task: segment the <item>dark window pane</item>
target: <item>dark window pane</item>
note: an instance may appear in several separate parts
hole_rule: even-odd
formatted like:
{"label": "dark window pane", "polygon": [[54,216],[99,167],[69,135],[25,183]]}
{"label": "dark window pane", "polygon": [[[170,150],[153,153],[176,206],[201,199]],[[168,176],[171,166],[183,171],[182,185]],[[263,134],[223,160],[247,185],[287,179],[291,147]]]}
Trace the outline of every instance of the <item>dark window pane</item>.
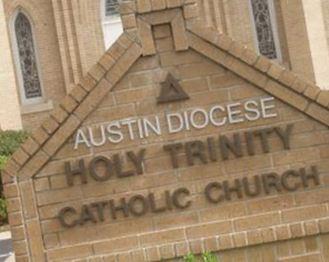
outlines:
{"label": "dark window pane", "polygon": [[115,15],[118,15],[119,13],[119,5],[118,0],[105,0],[105,16],[107,17]]}
{"label": "dark window pane", "polygon": [[258,43],[259,50],[261,54],[271,59],[277,59],[278,56],[275,44],[271,18],[268,0],[251,0],[252,6],[253,16],[255,24]]}
{"label": "dark window pane", "polygon": [[42,96],[41,86],[38,72],[37,65],[35,50],[32,33],[31,25],[29,21],[25,15],[19,12],[15,21],[15,30],[18,49],[20,66],[21,68],[25,95],[26,99],[40,97]]}

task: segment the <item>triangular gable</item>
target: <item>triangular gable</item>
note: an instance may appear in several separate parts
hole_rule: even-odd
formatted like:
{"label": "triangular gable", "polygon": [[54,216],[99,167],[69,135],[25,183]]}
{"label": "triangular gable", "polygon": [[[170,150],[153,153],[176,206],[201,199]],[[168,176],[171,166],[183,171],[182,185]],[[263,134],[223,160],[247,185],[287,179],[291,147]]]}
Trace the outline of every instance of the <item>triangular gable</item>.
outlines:
{"label": "triangular gable", "polygon": [[[176,51],[186,50],[190,48],[205,56],[281,100],[325,125],[329,128],[329,92],[321,90],[312,84],[299,78],[292,72],[283,68],[275,63],[234,41],[229,37],[211,29],[206,29],[200,24],[187,22],[187,17],[193,18],[194,11],[189,4],[194,1],[186,0],[186,5],[172,1],[167,2],[173,3],[157,7],[157,11],[167,9],[161,16],[157,15],[155,20],[152,14],[145,14],[143,18],[137,18],[138,34],[134,28],[127,29],[83,79],[51,114],[48,118],[15,153],[7,165],[4,174],[4,183],[9,182],[13,176],[17,176],[23,180],[34,176],[51,158],[72,135],[86,118],[97,106],[107,93],[111,91],[134,63],[143,55],[152,55],[156,53],[152,39],[151,26],[163,23],[171,23]],[[136,13],[134,2],[125,2],[122,6],[122,15]],[[138,14],[148,13],[152,8],[144,5],[142,1],[137,1]],[[181,12],[176,7],[184,7],[185,23]]]}
{"label": "triangular gable", "polygon": [[[157,54],[154,26],[165,24],[172,26],[170,32],[174,50],[169,56],[170,60],[184,59],[184,54],[188,53],[202,57],[217,70],[227,69],[235,80],[241,78],[252,83],[252,89],[265,91],[306,115],[311,117],[327,127],[329,126],[329,105],[328,92],[322,91],[312,84],[298,78],[291,72],[235,42],[226,35],[222,35],[211,29],[207,29],[189,20],[195,17],[195,0],[166,0],[161,1],[137,0],[137,7],[134,1],[124,2],[122,6],[123,23],[126,30],[106,53],[47,119],[15,153],[9,162],[4,173],[5,193],[8,199],[12,198],[21,205],[10,207],[9,213],[18,219],[22,216],[20,225],[24,224],[24,239],[13,235],[14,242],[30,250],[30,255],[33,259],[43,261],[46,252],[49,260],[55,259],[58,254],[67,251],[80,254],[79,246],[63,246],[58,249],[51,249],[45,252],[43,231],[39,219],[38,204],[40,194],[33,189],[37,179],[30,179],[38,174],[42,175],[41,169],[58,157],[59,152],[82,124],[88,123],[88,118],[106,99],[106,94],[115,96],[115,92],[108,94],[120,85],[120,80],[129,75],[142,56],[152,56]],[[306,209],[308,213],[316,213],[322,209],[320,218],[316,216],[308,217],[314,225],[310,224],[312,229],[318,225],[321,231],[308,230],[304,217],[297,223],[283,224],[274,228],[264,227],[261,232],[256,228],[234,232],[228,231],[223,235],[221,222],[193,225],[194,228],[207,228],[206,231],[213,231],[219,235],[210,239],[221,245],[213,250],[222,250],[249,245],[253,245],[294,238],[296,235],[290,234],[290,227],[299,225],[305,236],[328,232],[329,220],[325,217],[327,210],[327,203],[320,202]],[[196,233],[203,239],[185,239],[187,229],[179,229],[184,239],[184,246],[191,245],[196,240],[204,246],[206,239],[203,234]],[[245,167],[252,164],[247,160],[228,163],[234,170],[245,171]],[[208,103],[219,101],[222,93],[218,91],[219,96],[212,97],[209,92],[203,92],[201,101]],[[110,239],[105,243],[97,241],[100,245],[104,244],[105,251],[109,252],[108,248],[117,242],[117,239]],[[191,99],[177,105],[195,105],[193,100],[197,95],[187,92]],[[152,166],[162,170],[163,159],[159,158]],[[202,167],[194,173],[198,176],[208,174],[207,170]],[[48,199],[57,200],[62,191],[58,190]],[[271,219],[272,213],[264,214],[262,221]],[[172,229],[164,232],[165,236],[170,235],[178,229]],[[233,243],[237,238],[243,236],[244,243]],[[220,211],[209,211],[214,214],[220,214],[225,208],[220,207]],[[163,240],[161,230],[147,234],[160,235]],[[226,237],[228,245],[217,241],[220,234],[220,242]],[[318,157],[313,151],[308,151],[313,159]],[[41,193],[52,194],[52,190],[44,189]],[[195,68],[193,74],[200,76],[199,68]],[[272,160],[267,159],[265,167],[271,166]],[[264,163],[264,158],[257,158],[255,162]],[[268,236],[268,231],[273,232],[272,236],[265,238],[260,235]],[[293,159],[281,156],[287,163]],[[281,211],[276,211],[276,217],[282,217]],[[152,94],[152,103],[155,104],[156,95]],[[190,169],[184,172],[191,179]],[[249,216],[248,220],[254,224],[254,218]],[[129,101],[139,100],[132,95]],[[242,210],[244,208],[232,206],[231,208]],[[181,56],[178,52],[188,50]],[[137,234],[139,238],[144,238],[143,234]],[[175,254],[181,257],[187,253]],[[224,222],[231,225],[233,220]],[[312,137],[308,136],[309,140],[316,135],[315,131]],[[172,255],[161,257],[169,259]],[[210,67],[202,68],[206,72]],[[18,183],[12,183],[17,177]],[[182,86],[185,79],[180,79]],[[295,211],[305,209],[298,207]],[[157,182],[162,183],[159,176]],[[163,110],[160,105],[157,110]],[[109,190],[106,186],[106,195]],[[165,71],[170,71],[168,66]],[[93,246],[89,250],[95,250]],[[150,241],[154,245],[159,245]]]}

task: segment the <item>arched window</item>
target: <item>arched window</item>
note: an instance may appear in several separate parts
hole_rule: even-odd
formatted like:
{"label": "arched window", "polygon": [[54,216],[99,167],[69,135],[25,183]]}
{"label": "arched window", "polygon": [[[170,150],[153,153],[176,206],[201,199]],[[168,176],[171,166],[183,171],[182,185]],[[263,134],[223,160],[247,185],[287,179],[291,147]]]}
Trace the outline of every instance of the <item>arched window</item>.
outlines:
{"label": "arched window", "polygon": [[281,55],[280,51],[278,34],[276,24],[275,10],[273,0],[250,0],[251,4],[251,10],[253,21],[257,47],[259,51],[259,53],[269,58],[270,59],[274,59],[281,60]]}
{"label": "arched window", "polygon": [[104,41],[106,49],[110,47],[117,39],[121,34],[123,30],[121,19],[119,13],[119,0],[101,0],[101,12],[103,31],[104,37]]}
{"label": "arched window", "polygon": [[30,22],[27,16],[23,12],[18,12],[14,19],[14,41],[16,46],[15,50],[16,56],[17,71],[21,89],[21,96],[23,104],[29,104],[39,102],[42,97],[42,91],[38,66],[35,44],[34,40],[32,27]]}

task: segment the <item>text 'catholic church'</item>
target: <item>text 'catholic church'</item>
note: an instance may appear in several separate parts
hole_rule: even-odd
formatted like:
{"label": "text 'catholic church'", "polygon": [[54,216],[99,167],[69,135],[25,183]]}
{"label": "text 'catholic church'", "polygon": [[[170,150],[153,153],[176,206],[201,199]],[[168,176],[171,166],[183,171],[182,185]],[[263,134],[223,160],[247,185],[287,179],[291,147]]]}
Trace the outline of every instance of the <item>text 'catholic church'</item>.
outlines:
{"label": "text 'catholic church'", "polygon": [[3,0],[0,9],[1,46],[3,61],[0,65],[0,86],[3,93],[0,97],[0,121],[2,129],[28,129],[31,135],[12,156],[2,174],[16,261],[111,261],[115,262],[164,261],[183,261],[187,254],[199,256],[210,251],[222,261],[275,261],[290,262],[305,261],[328,262],[329,255],[329,90],[329,0],[125,0]]}

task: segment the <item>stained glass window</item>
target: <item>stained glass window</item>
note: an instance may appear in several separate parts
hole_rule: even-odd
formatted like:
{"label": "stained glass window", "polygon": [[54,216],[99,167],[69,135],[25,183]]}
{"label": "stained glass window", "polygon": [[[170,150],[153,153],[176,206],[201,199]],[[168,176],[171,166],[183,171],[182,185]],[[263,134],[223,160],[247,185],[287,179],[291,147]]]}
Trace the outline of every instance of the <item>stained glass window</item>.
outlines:
{"label": "stained glass window", "polygon": [[253,17],[255,26],[258,45],[259,50],[261,54],[271,59],[277,59],[278,55],[275,41],[272,21],[269,3],[269,0],[251,0]]}
{"label": "stained glass window", "polygon": [[108,17],[116,15],[120,14],[119,13],[119,4],[118,0],[105,0],[105,16]]}
{"label": "stained glass window", "polygon": [[38,98],[42,96],[41,86],[39,76],[37,65],[35,49],[33,38],[31,25],[27,17],[23,13],[19,13],[16,18],[15,23],[15,32],[17,45],[18,49],[18,53],[20,68],[22,76],[24,90],[26,99]]}

